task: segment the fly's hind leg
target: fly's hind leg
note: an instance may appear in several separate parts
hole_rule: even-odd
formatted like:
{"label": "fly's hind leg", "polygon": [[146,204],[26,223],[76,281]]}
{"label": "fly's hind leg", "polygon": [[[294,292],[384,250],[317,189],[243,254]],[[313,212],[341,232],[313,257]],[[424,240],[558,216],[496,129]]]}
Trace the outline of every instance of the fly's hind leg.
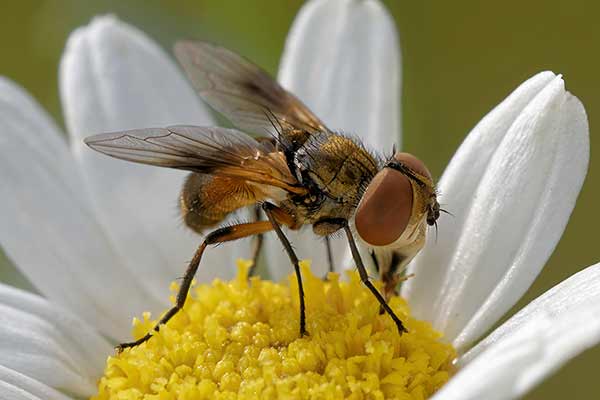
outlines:
{"label": "fly's hind leg", "polygon": [[268,221],[257,221],[259,222],[244,223],[220,228],[208,234],[203,242],[196,251],[183,277],[181,286],[178,291],[175,304],[159,321],[151,331],[141,338],[135,341],[123,343],[115,347],[119,353],[124,349],[137,346],[145,342],[151,338],[154,331],[158,332],[161,325],[165,324],[183,308],[194,276],[197,270],[206,247],[209,245],[222,243],[262,233],[272,230],[274,226]]}
{"label": "fly's hind leg", "polygon": [[303,286],[299,264],[299,261],[289,241],[281,229],[280,224],[281,223],[291,224],[291,217],[281,209],[271,203],[265,202],[262,207],[278,237],[285,249],[294,267],[298,283],[300,308],[300,335],[303,336],[307,334],[305,323],[305,303]]}

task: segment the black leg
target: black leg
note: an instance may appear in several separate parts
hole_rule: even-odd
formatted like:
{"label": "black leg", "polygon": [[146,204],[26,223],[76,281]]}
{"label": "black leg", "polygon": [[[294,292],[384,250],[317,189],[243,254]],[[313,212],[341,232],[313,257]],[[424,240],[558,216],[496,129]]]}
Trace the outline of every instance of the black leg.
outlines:
{"label": "black leg", "polygon": [[[183,277],[181,286],[177,294],[176,304],[160,319],[152,330],[158,332],[160,328],[160,325],[165,324],[181,309],[182,309],[186,300],[188,291],[190,287],[200,262],[203,253],[208,243],[205,240],[198,248]],[[118,352],[122,352],[124,349],[137,346],[145,342],[151,338],[153,334],[151,331],[141,338],[135,341],[123,343],[119,344],[116,348]]]}
{"label": "black leg", "polygon": [[[258,259],[260,255],[264,238],[263,240],[264,236],[262,233],[255,235],[253,244],[252,257],[253,262],[248,272],[248,277],[254,276],[256,274],[256,270],[258,263]],[[261,221],[260,214],[260,207],[256,206],[254,209],[254,221]]]}
{"label": "black leg", "polygon": [[331,246],[331,242],[329,236],[325,236],[325,242],[327,254],[328,264],[329,268],[329,272],[333,272],[334,270],[334,263],[332,251]]}
{"label": "black leg", "polygon": [[280,225],[275,219],[272,212],[275,207],[272,203],[265,202],[262,206],[279,239],[282,243],[294,267],[297,278],[299,290],[300,312],[300,335],[303,336],[307,334],[305,326],[305,305],[303,285],[299,265],[299,261],[289,241],[282,231]]}
{"label": "black leg", "polygon": [[344,226],[344,231],[346,232],[352,255],[357,267],[361,280],[373,294],[377,299],[381,306],[390,316],[396,324],[399,333],[408,332],[399,318],[395,314],[386,302],[384,298],[369,280],[368,274],[360,256],[351,231],[347,223]]}
{"label": "black leg", "polygon": [[[268,221],[256,221],[258,222],[246,223],[220,228],[208,234],[203,242],[196,251],[183,277],[181,286],[177,294],[176,303],[159,321],[152,330],[158,332],[161,325],[166,324],[176,313],[182,309],[185,303],[190,286],[200,263],[203,253],[208,245],[226,242],[272,230],[273,228]],[[153,334],[152,331],[136,341],[122,343],[115,348],[120,352],[127,348],[138,346],[151,338]]]}

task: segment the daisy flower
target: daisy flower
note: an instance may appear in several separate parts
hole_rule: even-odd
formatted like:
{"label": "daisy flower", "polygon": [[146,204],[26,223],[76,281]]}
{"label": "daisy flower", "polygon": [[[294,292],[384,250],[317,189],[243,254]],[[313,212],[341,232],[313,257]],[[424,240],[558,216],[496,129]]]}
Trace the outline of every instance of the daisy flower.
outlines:
{"label": "daisy flower", "polygon": [[[334,273],[326,284],[318,278],[326,268],[324,249],[313,238],[291,235],[301,257],[311,258],[314,277],[304,265],[310,337],[298,339],[294,279],[288,285],[244,278],[247,265],[241,262],[237,279],[197,285],[185,309],[146,344],[111,358],[113,345],[129,337],[131,316],[145,316],[134,324],[134,335],[140,336],[153,324],[147,310],[156,316],[169,307],[168,284],[181,274],[199,239],[182,228],[176,217],[176,197],[184,176],[179,172],[110,160],[83,147],[82,138],[92,133],[175,124],[216,125],[170,57],[141,32],[111,17],[101,17],[71,34],[60,66],[60,88],[69,140],[33,99],[14,83],[0,79],[0,245],[44,297],[0,284],[0,390],[7,399],[41,399],[104,398],[122,390],[122,398],[143,398],[140,388],[147,389],[150,398],[212,398],[262,394],[370,398],[395,397],[449,399],[509,399],[521,396],[574,356],[600,341],[600,264],[588,267],[539,297],[483,339],[479,340],[529,287],[553,251],[569,219],[587,171],[589,148],[587,119],[581,102],[565,90],[562,77],[544,71],[523,83],[478,123],[457,151],[439,182],[440,200],[453,214],[439,219],[440,236],[430,235],[425,248],[409,267],[416,275],[402,287],[403,298],[392,298],[391,307],[408,322],[409,333],[401,336],[354,276],[342,283]],[[331,127],[358,134],[372,148],[389,149],[400,140],[400,59],[395,29],[391,18],[377,1],[311,0],[301,10],[289,34],[279,73],[281,85],[296,94]],[[208,250],[196,278],[199,283],[235,277],[235,259],[249,255],[248,240]],[[291,272],[288,261],[275,243],[267,243],[270,276],[278,279]],[[346,265],[343,246],[335,244],[336,265]]]}

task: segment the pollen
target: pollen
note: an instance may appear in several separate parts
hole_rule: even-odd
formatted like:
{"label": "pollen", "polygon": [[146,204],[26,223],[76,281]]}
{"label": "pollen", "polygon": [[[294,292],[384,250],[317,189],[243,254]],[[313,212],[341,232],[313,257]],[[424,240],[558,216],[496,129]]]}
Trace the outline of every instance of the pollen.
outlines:
{"label": "pollen", "polygon": [[[449,379],[456,352],[428,323],[411,318],[406,301],[399,297],[392,298],[389,305],[403,321],[409,332],[400,335],[389,315],[380,314],[378,301],[361,283],[357,273],[351,272],[348,280],[341,281],[338,274],[330,273],[325,281],[311,274],[308,262],[303,262],[301,267],[305,291],[307,336],[299,337],[299,304],[297,282],[293,273],[287,283],[276,283],[255,277],[247,278],[250,262],[238,261],[238,276],[230,282],[216,280],[210,285],[194,285],[182,311],[148,341],[141,345],[108,358],[104,376],[98,382],[98,394],[91,399],[197,400],[202,399],[427,399]],[[133,336],[136,340],[151,330],[156,321],[146,312],[141,320],[134,319]],[[175,294],[178,286],[174,283],[171,288]]]}

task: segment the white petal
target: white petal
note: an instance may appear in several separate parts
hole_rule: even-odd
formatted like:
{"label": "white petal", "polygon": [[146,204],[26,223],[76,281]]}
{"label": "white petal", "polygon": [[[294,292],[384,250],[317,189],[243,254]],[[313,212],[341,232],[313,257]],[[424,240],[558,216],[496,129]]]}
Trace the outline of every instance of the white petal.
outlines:
{"label": "white petal", "polygon": [[564,89],[563,79],[543,73],[529,80],[484,119],[467,138],[451,162],[439,185],[441,203],[455,216],[445,216],[439,222],[440,232],[437,244],[430,234],[426,248],[410,268],[418,276],[411,280],[404,291],[418,316],[432,321],[458,349],[463,348],[478,338],[518,300],[531,284],[551,254],[565,227],[573,208],[587,170],[589,147],[587,119],[582,104]]}
{"label": "white petal", "polygon": [[32,378],[6,367],[0,365],[0,391],[3,395],[2,399],[11,400],[17,400],[24,399],[29,400],[33,399],[52,400],[70,400],[70,397],[65,395],[51,387]]}
{"label": "white petal", "polygon": [[482,119],[469,134],[456,152],[439,182],[440,200],[451,195],[457,200],[451,204],[441,204],[452,212],[452,216],[442,213],[438,222],[440,232],[434,244],[428,242],[426,247],[409,267],[416,275],[403,285],[403,295],[409,297],[412,311],[421,318],[432,320],[435,318],[435,310],[432,306],[436,291],[441,289],[448,271],[447,262],[455,250],[456,242],[472,201],[472,197],[495,151],[517,116],[542,89],[556,77],[552,72],[542,72],[523,83],[501,103]]}
{"label": "white petal", "polygon": [[578,354],[600,342],[600,264],[596,264],[573,276],[536,299],[490,335],[463,357],[459,363],[460,372],[450,382],[437,393],[434,399],[508,399],[519,398],[545,378]]}
{"label": "white petal", "polygon": [[[177,171],[118,161],[96,153],[85,146],[81,139],[95,133],[147,127],[158,127],[177,124],[214,125],[214,121],[173,62],[158,46],[140,31],[110,16],[93,19],[90,25],[79,29],[70,36],[61,64],[60,75],[61,92],[67,125],[74,152],[83,167],[95,204],[111,237],[130,270],[143,275],[143,280],[150,290],[163,292],[169,282],[182,274],[201,238],[186,229],[179,218],[178,198],[185,173]],[[208,251],[198,274],[199,279],[206,280],[217,275],[225,278],[232,273],[236,256],[250,254],[232,251],[232,245],[226,245],[214,250]]]}
{"label": "white petal", "polygon": [[518,330],[527,323],[539,315],[547,315],[553,318],[564,315],[585,307],[586,303],[593,303],[600,304],[600,263],[582,270],[549,290],[522,309],[485,338],[462,357],[462,363],[468,362],[494,344]]}
{"label": "white petal", "polygon": [[393,144],[400,145],[400,57],[398,39],[393,20],[379,1],[313,0],[301,9],[289,33],[280,66],[279,79],[282,85],[296,95],[332,129],[358,135],[370,146],[381,151],[390,151]]}
{"label": "white petal", "polygon": [[[312,0],[301,9],[289,33],[279,72],[279,82],[296,95],[332,129],[359,136],[369,148],[390,153],[394,143],[400,146],[400,57],[398,39],[393,20],[379,1]],[[323,274],[327,267],[325,248],[311,233],[290,236],[297,248],[300,258],[310,258],[314,260],[313,270]],[[280,264],[289,265],[279,243],[270,242],[270,255],[279,269],[272,272],[279,277]],[[333,239],[337,266],[341,268],[342,258],[347,245],[343,237]]]}
{"label": "white petal", "polygon": [[[0,361],[1,365],[58,390],[82,396],[88,396],[96,392],[96,381],[102,374],[105,359],[112,351],[111,347],[104,338],[83,321],[40,297],[5,285],[0,285]],[[6,371],[0,367],[0,380],[7,381]]]}
{"label": "white petal", "polygon": [[82,192],[83,182],[65,141],[55,125],[34,101],[18,87],[4,79],[0,79],[0,197],[0,218],[2,225],[0,232],[0,243],[8,256],[43,294],[57,303],[70,309],[109,335],[129,335],[132,312],[140,313],[147,308],[156,310],[158,305],[123,268],[101,227],[96,221],[86,196]]}
{"label": "white petal", "polygon": [[42,400],[41,398],[36,396],[17,386],[7,382],[0,380],[0,392],[5,396],[4,399],[9,400]]}

